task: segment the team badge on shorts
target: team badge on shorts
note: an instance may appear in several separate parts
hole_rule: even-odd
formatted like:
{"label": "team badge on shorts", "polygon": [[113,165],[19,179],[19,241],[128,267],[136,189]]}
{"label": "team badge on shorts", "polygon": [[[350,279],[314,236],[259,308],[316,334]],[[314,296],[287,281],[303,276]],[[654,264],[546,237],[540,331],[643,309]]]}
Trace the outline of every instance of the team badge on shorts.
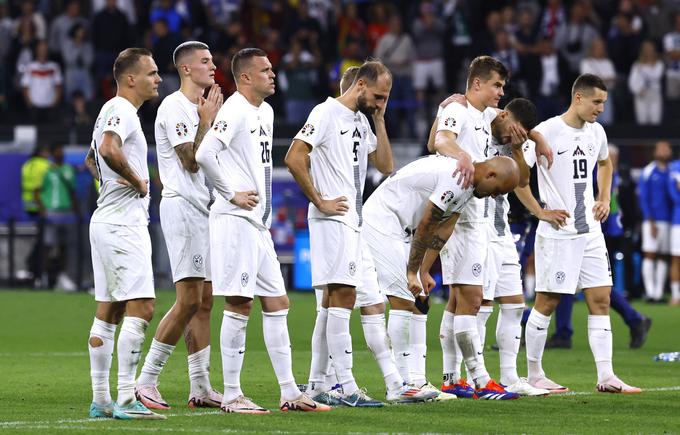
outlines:
{"label": "team badge on shorts", "polygon": [[477,277],[481,274],[482,270],[482,267],[480,263],[474,263],[472,267],[472,272],[475,277]]}
{"label": "team badge on shorts", "polygon": [[202,271],[203,269],[203,263],[204,263],[202,255],[198,254],[197,254],[193,256],[193,265],[196,271]]}
{"label": "team badge on shorts", "polygon": [[444,125],[447,127],[453,127],[456,125],[456,121],[453,117],[449,117],[444,121]]}
{"label": "team badge on shorts", "polygon": [[248,283],[249,279],[249,275],[247,272],[243,272],[241,276],[241,283],[242,287],[246,287]]}
{"label": "team badge on shorts", "polygon": [[113,126],[114,127],[119,125],[120,123],[120,117],[116,115],[113,115],[115,116],[111,116],[107,121],[107,125],[109,126]]}
{"label": "team badge on shorts", "polygon": [[227,128],[227,124],[226,121],[222,120],[219,121],[214,124],[213,129],[213,130],[219,132],[219,133],[223,133],[225,132]]}
{"label": "team badge on shorts", "polygon": [[305,124],[300,131],[300,133],[304,136],[309,136],[313,134],[315,130],[315,127],[311,124]]}
{"label": "team badge on shorts", "polygon": [[349,272],[351,276],[354,276],[356,272],[356,263],[352,261],[352,262],[349,263]]}
{"label": "team badge on shorts", "polygon": [[178,122],[176,125],[176,133],[178,137],[183,137],[188,135],[188,130],[187,125],[183,122]]}
{"label": "team badge on shorts", "polygon": [[566,278],[566,273],[562,271],[558,271],[555,275],[555,282],[560,285],[564,283]]}

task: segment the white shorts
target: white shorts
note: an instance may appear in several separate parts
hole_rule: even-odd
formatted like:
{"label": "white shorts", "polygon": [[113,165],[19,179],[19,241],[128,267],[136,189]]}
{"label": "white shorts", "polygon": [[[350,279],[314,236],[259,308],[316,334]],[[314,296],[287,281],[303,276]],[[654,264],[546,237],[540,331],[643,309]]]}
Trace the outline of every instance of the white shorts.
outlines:
{"label": "white shorts", "polygon": [[126,226],[92,222],[89,228],[95,292],[95,300],[101,302],[117,302],[138,299],[155,298],[153,274],[151,256],[151,242],[147,226]]}
{"label": "white shorts", "polygon": [[160,220],[172,270],[173,282],[177,282],[185,278],[203,278],[210,282],[209,225],[208,217],[182,197],[163,197],[160,202]]}
{"label": "white shorts", "polygon": [[444,79],[444,63],[442,59],[434,59],[432,60],[418,60],[414,62],[413,73],[413,86],[415,90],[426,90],[429,81],[431,81],[437,89],[441,89],[445,86]]}
{"label": "white shorts", "polygon": [[670,243],[671,247],[670,251],[672,256],[680,256],[680,225],[672,225]]}
{"label": "white shorts", "polygon": [[447,285],[458,284],[484,286],[484,272],[488,248],[488,231],[486,222],[474,223],[470,222],[456,223],[453,234],[440,253],[440,258],[442,267],[443,283]]}
{"label": "white shorts", "polygon": [[361,255],[360,233],[340,222],[328,219],[310,219],[309,221],[312,286],[318,288],[330,284],[342,284],[356,287],[360,285],[362,281],[361,275],[362,271],[359,266]]}
{"label": "white shorts", "polygon": [[608,253],[603,235],[597,232],[570,239],[559,239],[547,238],[537,234],[535,245],[536,292],[545,292],[567,294],[575,294],[576,290],[598,287],[612,287],[612,276]]}
{"label": "white shorts", "polygon": [[642,252],[645,253],[669,254],[671,246],[670,239],[670,224],[667,222],[656,222],[657,232],[657,238],[652,237],[650,221],[644,221],[642,225]]}
{"label": "white shorts", "polygon": [[257,227],[245,218],[226,214],[210,213],[209,218],[211,263],[213,283],[213,295],[230,296],[239,296],[252,299],[256,296],[271,297],[284,296],[286,292],[279,262],[274,247],[270,232]]}
{"label": "white shorts", "polygon": [[506,237],[500,240],[490,242],[486,261],[485,280],[483,290],[483,300],[492,300],[499,297],[515,296],[523,294],[523,288],[521,278],[521,267],[519,263],[519,258],[515,244],[511,238]]}

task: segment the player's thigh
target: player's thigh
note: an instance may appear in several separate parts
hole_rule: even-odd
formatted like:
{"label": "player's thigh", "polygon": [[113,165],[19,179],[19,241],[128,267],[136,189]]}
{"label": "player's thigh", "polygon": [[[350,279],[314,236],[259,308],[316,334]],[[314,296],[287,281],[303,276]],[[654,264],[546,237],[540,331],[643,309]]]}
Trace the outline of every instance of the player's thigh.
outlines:
{"label": "player's thigh", "polygon": [[[510,240],[499,243],[500,261],[500,267],[497,268],[496,279],[494,286],[493,299],[514,297],[523,295],[523,289],[521,277],[521,268],[519,262],[519,258],[517,251],[513,242]],[[486,301],[486,293],[484,298]]]}
{"label": "player's thigh", "polygon": [[535,247],[536,292],[541,292],[563,294],[575,294],[579,281],[582,260],[586,244],[585,236],[569,239],[546,238],[537,233]]}
{"label": "player's thigh", "polygon": [[312,286],[316,288],[331,284],[342,284],[352,287],[356,287],[361,284],[361,270],[359,266],[361,257],[360,233],[346,225],[335,220],[323,219],[311,219],[309,223],[312,278]]}
{"label": "player's thigh", "polygon": [[578,288],[585,289],[603,287],[612,287],[612,274],[609,256],[604,238],[600,232],[595,234],[589,234],[585,236],[586,242],[585,248],[583,252],[583,257],[578,284]]}
{"label": "player's thigh", "polygon": [[209,240],[208,217],[186,200],[180,197],[162,198],[160,205],[160,221],[169,257],[174,283],[186,278],[206,278],[209,258]]}
{"label": "player's thigh", "polygon": [[484,272],[488,249],[488,231],[485,223],[473,223],[466,222],[457,224],[453,234],[440,254],[444,284],[457,284],[483,286],[484,282]]}
{"label": "player's thigh", "polygon": [[259,236],[259,230],[245,218],[225,214],[211,213],[209,218],[210,226],[210,244],[212,275],[213,295],[236,297],[253,298],[255,293],[255,280],[257,273],[259,246],[258,240]]}
{"label": "player's thigh", "polygon": [[281,267],[276,254],[272,238],[268,230],[258,231],[258,246],[259,250],[258,254],[257,271],[255,286],[255,295],[265,298],[278,298],[285,299],[287,306],[287,297],[285,283],[281,271]]}
{"label": "player's thigh", "polygon": [[414,297],[408,289],[406,277],[406,271],[410,244],[391,238],[380,233],[370,226],[365,226],[362,232],[363,242],[369,250],[374,264],[379,288],[383,292],[385,296],[392,296],[411,301],[414,301]]}
{"label": "player's thigh", "polygon": [[671,231],[670,242],[670,252],[673,257],[680,257],[680,224],[676,225],[672,225]]}
{"label": "player's thigh", "polygon": [[361,277],[361,283],[356,289],[356,295],[355,308],[365,308],[380,305],[384,306],[385,297],[382,292],[379,283],[377,268],[373,258],[371,249],[364,238],[365,232],[364,228],[360,241],[361,247],[361,257],[360,261]]}
{"label": "player's thigh", "polygon": [[666,222],[656,222],[655,225],[657,229],[656,237],[653,236],[652,231],[652,226],[650,221],[644,221],[642,225],[642,251],[645,253],[668,254],[670,250],[670,243],[669,224]]}
{"label": "player's thigh", "polygon": [[95,300],[102,302],[110,302],[149,298],[155,297],[151,256],[151,243],[148,228],[144,226],[130,226],[114,225],[94,222],[90,224],[90,235],[95,288]]}
{"label": "player's thigh", "polygon": [[428,78],[428,62],[416,61],[413,65],[413,88],[417,91],[422,91],[427,88]]}

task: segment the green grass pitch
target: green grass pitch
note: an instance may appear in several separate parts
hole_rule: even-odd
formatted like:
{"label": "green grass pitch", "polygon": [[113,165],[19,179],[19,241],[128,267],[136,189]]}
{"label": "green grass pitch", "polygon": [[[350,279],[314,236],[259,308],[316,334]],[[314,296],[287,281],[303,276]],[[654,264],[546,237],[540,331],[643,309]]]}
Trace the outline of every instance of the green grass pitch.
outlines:
{"label": "green grass pitch", "polygon": [[[595,392],[595,367],[586,339],[586,312],[582,302],[575,307],[575,337],[573,350],[547,350],[543,363],[549,376],[572,389],[576,394],[502,402],[462,400],[414,405],[397,405],[372,410],[340,408],[324,414],[273,413],[269,415],[228,415],[213,411],[192,411],[186,405],[188,390],[186,351],[181,342],[162,374],[160,389],[172,407],[166,421],[130,422],[86,419],[91,396],[86,342],[95,307],[93,296],[24,291],[0,291],[0,433],[50,433],[105,432],[138,433],[154,432],[219,433],[541,433],[680,433],[680,363],[656,363],[651,358],[659,352],[680,350],[680,310],[664,306],[639,306],[654,322],[648,342],[641,350],[628,350],[628,330],[616,314],[612,314],[614,333],[614,366],[618,375],[627,382],[648,390],[639,395],[614,395]],[[242,377],[242,389],[258,403],[273,410],[277,409],[279,396],[278,387],[262,340],[261,321],[257,303],[248,328],[247,350]],[[310,340],[314,319],[314,297],[310,294],[292,293],[289,319],[295,373],[298,383],[307,382],[310,355]],[[378,367],[365,345],[356,311],[352,320],[355,356],[354,372],[359,384],[375,397],[384,398],[384,387]],[[435,385],[441,378],[441,353],[438,336],[442,305],[432,307],[428,324],[428,377]],[[219,352],[219,333],[222,301],[217,298],[212,325],[212,383],[221,390],[221,362]],[[147,348],[158,321],[173,303],[174,293],[162,290],[159,294],[155,318],[147,335]],[[488,349],[486,353],[487,366],[493,377],[498,375],[498,354]],[[494,342],[495,313],[489,323],[487,344]],[[519,360],[520,374],[526,371],[525,357],[522,349]],[[115,399],[115,369],[111,381]]]}

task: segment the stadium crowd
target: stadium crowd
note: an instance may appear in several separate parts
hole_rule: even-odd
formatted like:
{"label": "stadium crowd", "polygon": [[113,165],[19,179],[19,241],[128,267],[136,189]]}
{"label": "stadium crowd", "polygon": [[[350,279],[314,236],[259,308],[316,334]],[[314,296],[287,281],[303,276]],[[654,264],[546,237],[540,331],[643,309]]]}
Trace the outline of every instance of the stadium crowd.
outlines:
{"label": "stadium crowd", "polygon": [[[249,44],[261,47],[268,53],[277,76],[278,94],[270,100],[277,113],[285,113],[288,124],[299,124],[314,105],[337,90],[337,82],[343,71],[371,56],[381,59],[394,73],[395,81],[391,96],[388,131],[392,137],[419,137],[418,120],[426,121],[448,89],[463,89],[466,64],[477,55],[490,54],[507,64],[512,75],[505,94],[520,94],[536,101],[542,119],[560,113],[567,107],[571,83],[579,73],[595,73],[604,78],[610,92],[607,110],[599,120],[606,125],[616,122],[660,125],[680,100],[680,5],[674,0],[567,1],[509,0],[478,1],[462,0],[408,1],[272,0],[142,0],[0,0],[0,118],[13,123],[22,120],[62,122],[65,115],[72,124],[90,124],[92,115],[115,91],[110,65],[118,53],[128,46],[145,46],[153,52],[164,80],[159,94],[164,97],[179,85],[171,61],[172,50],[185,39],[206,40],[215,56],[217,81],[227,97],[235,90],[228,62],[237,50]],[[141,111],[143,121],[153,121],[158,100]]]}

